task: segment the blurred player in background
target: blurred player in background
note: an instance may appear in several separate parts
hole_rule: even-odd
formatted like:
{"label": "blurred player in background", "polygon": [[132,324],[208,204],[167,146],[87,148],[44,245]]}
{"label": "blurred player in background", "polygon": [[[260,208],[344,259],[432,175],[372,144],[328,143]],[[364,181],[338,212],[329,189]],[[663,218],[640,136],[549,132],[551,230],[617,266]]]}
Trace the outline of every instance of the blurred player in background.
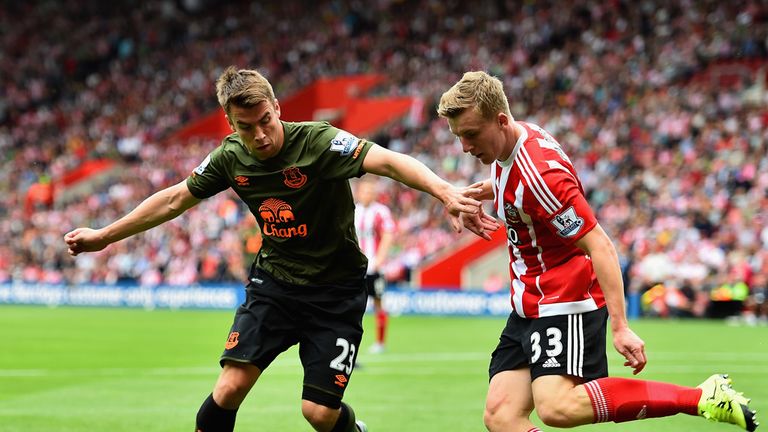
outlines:
{"label": "blurred player in background", "polygon": [[377,184],[375,178],[363,178],[358,182],[356,190],[355,225],[360,247],[368,259],[368,267],[365,281],[369,297],[373,297],[373,302],[376,325],[376,341],[370,348],[371,353],[382,353],[385,349],[385,340],[388,316],[382,305],[382,296],[385,289],[386,282],[382,273],[394,236],[395,223],[388,207],[376,200]]}
{"label": "blurred player in background", "polygon": [[[749,400],[733,390],[727,375],[713,375],[695,389],[666,383],[609,377],[605,350],[606,324],[609,315],[614,346],[635,374],[641,372],[647,361],[643,342],[630,328],[626,317],[622,277],[616,251],[611,240],[598,223],[588,203],[572,163],[552,136],[537,125],[513,120],[501,81],[483,72],[466,72],[460,81],[442,95],[438,110],[439,115],[448,119],[450,130],[458,137],[463,150],[491,167],[490,179],[471,186],[483,190],[479,195],[467,194],[481,200],[493,200],[495,215],[503,220],[508,239],[513,310],[492,356],[489,369],[490,381],[484,418],[489,431],[539,431],[528,418],[534,407],[544,424],[555,427],[569,427],[598,422],[623,422],[684,413],[735,424],[751,432],[757,427],[755,413],[748,408]],[[461,218],[464,227],[489,240],[488,231],[498,228],[496,220],[482,212]]]}
{"label": "blurred player in background", "polygon": [[245,301],[238,309],[220,361],[222,370],[212,393],[204,402],[197,413],[196,432],[228,432],[234,429],[237,410],[261,374],[279,354],[297,343],[304,371],[302,414],[317,432],[351,432],[368,430],[342,399],[349,381],[362,335],[362,319],[367,301],[364,283],[367,261],[359,249],[354,229],[354,203],[348,179],[370,173],[390,177],[409,186],[430,193],[445,205],[455,229],[459,229],[459,211],[476,212],[480,202],[465,196],[414,158],[396,153],[323,122],[288,123],[280,120],[281,110],[270,83],[256,71],[227,68],[215,83],[218,100],[234,133],[225,138],[184,181],[153,194],[126,215],[102,229],[77,228],[64,236],[70,255],[101,250],[108,245],[171,220],[208,197],[230,188],[245,202],[260,224],[263,243],[251,268]]}

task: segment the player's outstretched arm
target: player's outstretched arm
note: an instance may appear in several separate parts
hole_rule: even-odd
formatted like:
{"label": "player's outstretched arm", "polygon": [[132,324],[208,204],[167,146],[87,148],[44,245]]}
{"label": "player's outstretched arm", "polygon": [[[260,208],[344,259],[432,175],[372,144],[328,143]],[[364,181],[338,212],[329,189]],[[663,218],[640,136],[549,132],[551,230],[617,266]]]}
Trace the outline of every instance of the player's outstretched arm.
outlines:
{"label": "player's outstretched arm", "polygon": [[416,159],[407,155],[391,151],[377,145],[373,145],[366,155],[363,164],[363,170],[369,173],[389,177],[410,187],[430,194],[442,202],[451,216],[451,222],[455,230],[460,231],[461,226],[457,218],[461,212],[475,214],[479,212],[480,201],[465,195],[462,189],[455,187],[441,178],[422,163]]}
{"label": "player's outstretched arm", "polygon": [[626,359],[625,365],[633,368],[633,374],[637,374],[644,368],[647,361],[644,348],[644,343],[629,327],[626,315],[623,282],[617,254],[612,242],[601,226],[597,224],[593,229],[576,242],[576,245],[586,252],[591,258],[595,273],[606,300],[615,349]]}
{"label": "player's outstretched arm", "polygon": [[63,239],[67,245],[69,254],[75,256],[83,252],[90,252],[102,250],[108,245],[161,224],[178,216],[201,201],[193,196],[186,185],[186,180],[157,192],[146,199],[129,213],[106,227],[100,229],[78,228],[66,234]]}

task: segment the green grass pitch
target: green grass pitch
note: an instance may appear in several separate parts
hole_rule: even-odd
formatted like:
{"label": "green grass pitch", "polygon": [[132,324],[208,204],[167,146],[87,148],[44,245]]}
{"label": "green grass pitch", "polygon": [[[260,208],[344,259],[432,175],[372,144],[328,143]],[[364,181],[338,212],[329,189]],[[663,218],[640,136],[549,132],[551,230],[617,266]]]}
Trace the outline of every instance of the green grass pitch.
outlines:
{"label": "green grass pitch", "polygon": [[[147,311],[135,309],[57,308],[22,306],[0,306],[0,432],[141,431],[193,431],[195,412],[212,387],[219,371],[217,360],[226,339],[233,311]],[[391,318],[388,351],[378,356],[366,353],[373,336],[372,317],[365,317],[366,334],[356,370],[345,398],[373,431],[482,431],[483,402],[487,385],[487,360],[505,320],[501,318],[462,318],[405,316]],[[722,322],[692,321],[635,321],[632,326],[646,341],[650,364],[639,377],[693,386],[714,372],[730,372],[736,388],[752,398],[761,419],[768,425],[768,327],[731,327]],[[295,348],[284,354],[265,372],[239,411],[236,431],[310,431],[300,412],[301,373]],[[737,431],[737,427],[707,422],[699,418],[680,415],[671,418],[646,420],[632,423],[591,425],[579,429],[609,431]],[[611,347],[609,357],[613,376],[630,376]]]}

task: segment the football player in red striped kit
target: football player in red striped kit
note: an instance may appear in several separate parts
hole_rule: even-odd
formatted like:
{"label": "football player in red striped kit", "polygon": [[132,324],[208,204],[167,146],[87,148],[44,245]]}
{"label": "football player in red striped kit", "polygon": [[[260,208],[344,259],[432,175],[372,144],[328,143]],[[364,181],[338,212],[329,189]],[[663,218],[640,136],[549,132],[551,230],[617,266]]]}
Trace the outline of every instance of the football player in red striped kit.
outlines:
{"label": "football player in red striped kit", "polygon": [[[714,374],[698,387],[684,387],[667,383],[609,377],[605,350],[608,316],[610,320],[614,347],[626,360],[625,364],[637,375],[646,365],[645,343],[630,328],[626,317],[622,279],[616,251],[611,240],[599,224],[587,200],[573,165],[556,140],[547,132],[535,124],[513,120],[501,81],[483,72],[467,72],[457,83],[442,95],[438,109],[439,115],[447,119],[451,132],[457,136],[464,152],[472,155],[491,168],[490,179],[469,187],[482,192],[467,193],[478,200],[493,200],[494,215],[502,220],[507,233],[510,264],[512,311],[491,359],[489,370],[490,380],[484,416],[485,426],[491,431],[521,432],[540,431],[528,418],[534,407],[540,419],[548,426],[569,427],[598,422],[623,422],[684,413],[735,424],[748,431],[757,429],[755,413],[748,408],[749,400],[732,389],[728,375]],[[487,232],[498,227],[496,219],[484,213],[461,216],[464,227],[489,240]]]}
{"label": "football player in red striped kit", "polygon": [[362,251],[368,258],[368,264],[365,282],[369,297],[373,297],[373,302],[376,325],[376,339],[369,351],[375,354],[382,353],[385,349],[386,330],[388,318],[386,311],[382,304],[382,298],[385,287],[385,282],[382,272],[385,261],[394,237],[395,225],[391,212],[387,206],[376,200],[376,188],[377,184],[375,178],[364,177],[358,182],[356,190],[355,226],[359,244]]}

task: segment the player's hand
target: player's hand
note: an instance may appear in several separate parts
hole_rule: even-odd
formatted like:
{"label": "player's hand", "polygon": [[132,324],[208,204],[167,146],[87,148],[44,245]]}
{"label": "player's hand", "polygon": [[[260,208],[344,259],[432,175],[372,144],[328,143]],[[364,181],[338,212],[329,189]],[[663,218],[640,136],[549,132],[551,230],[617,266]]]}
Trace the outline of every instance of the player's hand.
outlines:
{"label": "player's hand", "polygon": [[481,190],[468,187],[460,188],[451,186],[448,190],[443,198],[444,205],[449,214],[449,218],[453,227],[456,232],[461,232],[461,223],[459,220],[460,215],[464,213],[471,214],[478,214],[480,208],[481,202],[471,196],[478,194]]}
{"label": "player's hand", "polygon": [[78,228],[64,235],[64,240],[68,247],[68,252],[71,256],[75,256],[83,252],[90,252],[99,251],[105,248],[109,243],[103,239],[99,230],[95,230],[88,228]]}
{"label": "player's hand", "polygon": [[484,181],[480,181],[468,186],[463,189],[463,193],[464,193],[473,198],[480,199],[479,195],[481,194],[483,190],[482,187],[484,183]]}
{"label": "player's hand", "polygon": [[480,188],[465,187],[461,188],[455,187],[450,187],[447,198],[444,200],[446,208],[450,214],[457,216],[461,213],[466,213],[473,214],[478,213],[478,210],[482,202],[473,197],[481,192]]}
{"label": "player's hand", "polygon": [[633,375],[636,375],[642,371],[648,361],[644,349],[645,345],[642,339],[638,336],[627,326],[621,329],[613,331],[613,341],[615,349],[626,359],[624,365],[633,369]]}
{"label": "player's hand", "polygon": [[478,214],[470,214],[464,213],[460,214],[459,219],[462,226],[485,240],[491,240],[489,233],[497,230],[501,225],[492,217],[484,213],[484,212],[480,206]]}

